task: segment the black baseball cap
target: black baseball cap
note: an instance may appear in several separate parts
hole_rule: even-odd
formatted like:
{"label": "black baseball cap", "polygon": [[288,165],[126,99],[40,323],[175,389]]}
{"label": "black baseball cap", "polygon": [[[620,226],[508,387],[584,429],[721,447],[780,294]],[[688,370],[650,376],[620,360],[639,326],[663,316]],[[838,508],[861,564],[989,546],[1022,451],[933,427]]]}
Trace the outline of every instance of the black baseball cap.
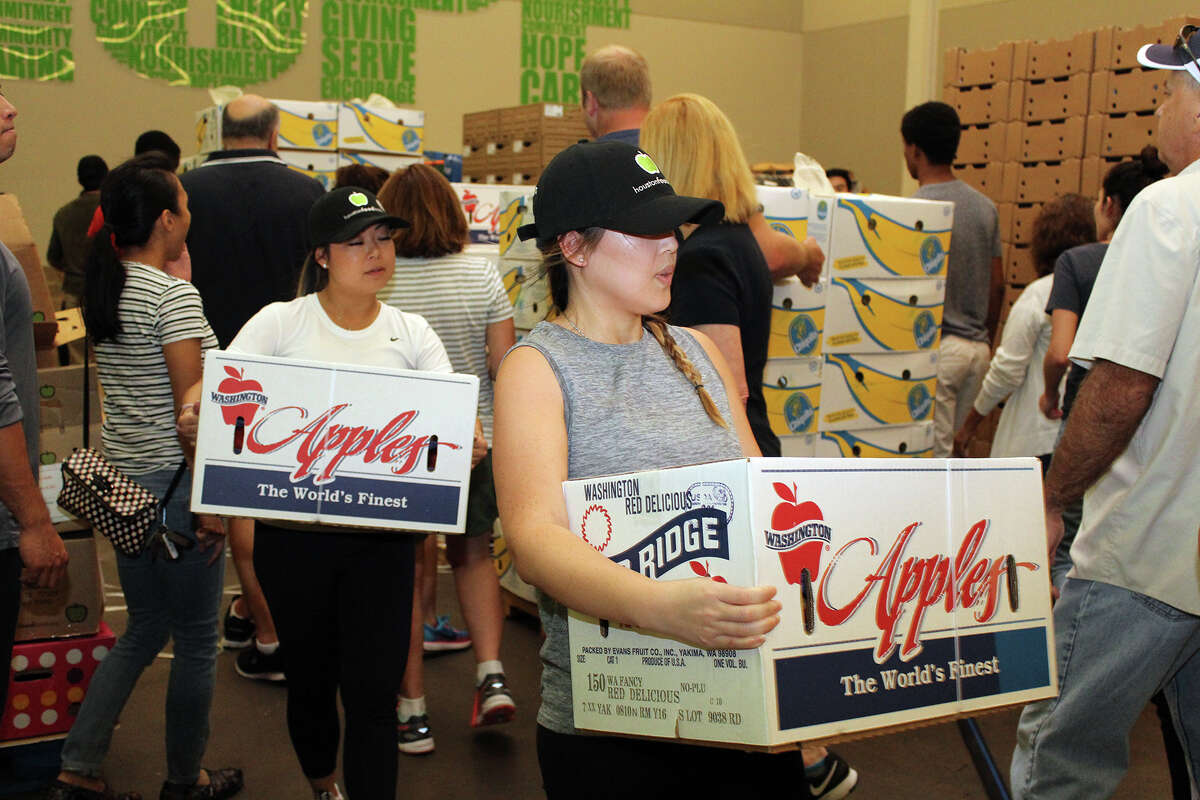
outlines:
{"label": "black baseball cap", "polygon": [[350,240],[366,228],[378,224],[384,224],[394,228],[410,228],[410,223],[398,217],[388,215],[379,202],[374,193],[364,188],[349,186],[335,189],[320,197],[313,205],[309,213],[309,233],[313,247]]}
{"label": "black baseball cap", "polygon": [[1146,44],[1141,47],[1137,55],[1138,62],[1144,66],[1158,69],[1185,70],[1196,82],[1200,83],[1200,65],[1193,54],[1200,55],[1200,31],[1194,26],[1184,26],[1173,44]]}
{"label": "black baseball cap", "polygon": [[540,177],[533,199],[534,222],[517,229],[522,241],[536,237],[539,247],[546,247],[560,234],[592,227],[598,227],[635,235],[657,235],[670,232],[686,223],[708,224],[720,221],[724,216],[724,206],[718,201],[677,195],[650,156],[632,145],[615,141],[575,143],[555,156]]}

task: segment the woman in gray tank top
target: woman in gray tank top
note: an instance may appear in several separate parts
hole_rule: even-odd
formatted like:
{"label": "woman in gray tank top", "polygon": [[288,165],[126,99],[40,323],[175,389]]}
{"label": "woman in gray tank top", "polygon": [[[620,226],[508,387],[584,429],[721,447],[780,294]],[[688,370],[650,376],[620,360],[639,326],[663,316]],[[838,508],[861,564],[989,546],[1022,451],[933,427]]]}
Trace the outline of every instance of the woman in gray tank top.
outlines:
{"label": "woman in gray tank top", "polygon": [[568,530],[562,480],[759,455],[732,376],[712,341],[686,329],[669,326],[653,316],[668,306],[677,246],[674,230],[685,222],[710,223],[724,216],[720,202],[677,196],[648,155],[622,142],[576,144],[559,154],[543,172],[533,202],[536,222],[519,230],[523,240],[536,236],[559,318],[540,324],[505,357],[496,384],[494,456],[497,493],[506,535],[521,576],[539,589],[539,605],[546,636],[538,739],[539,761],[548,798],[608,798],[617,793],[651,796],[703,776],[706,796],[758,786],[775,788],[785,779],[804,797],[803,766],[798,753],[775,756],[668,742],[583,735],[573,726],[566,608],[650,631],[704,648],[756,648],[779,622],[774,587],[737,587],[703,579],[656,582],[609,560]]}

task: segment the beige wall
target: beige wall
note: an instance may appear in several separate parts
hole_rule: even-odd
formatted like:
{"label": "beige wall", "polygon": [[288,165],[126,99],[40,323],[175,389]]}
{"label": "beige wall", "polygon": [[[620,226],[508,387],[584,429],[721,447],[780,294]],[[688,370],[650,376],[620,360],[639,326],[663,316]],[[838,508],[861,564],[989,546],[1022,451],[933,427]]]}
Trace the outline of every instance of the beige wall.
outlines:
{"label": "beige wall", "polygon": [[801,110],[802,123],[800,148],[828,167],[850,168],[865,189],[886,193],[899,193],[902,160],[898,121],[904,110],[907,42],[907,17],[902,17],[809,32],[804,35],[803,65],[804,89]]}
{"label": "beige wall", "polygon": [[[800,138],[801,48],[800,0],[631,0],[633,13],[629,30],[588,29],[588,49],[616,41],[638,48],[650,61],[657,99],[682,91],[696,91],[708,95],[730,115],[744,139],[750,160],[789,160]],[[164,81],[142,79],[110,57],[94,39],[88,0],[73,0],[73,56],[77,67],[74,82],[5,81],[3,90],[18,108],[18,153],[0,168],[0,190],[17,194],[40,248],[44,251],[54,210],[78,191],[73,171],[80,155],[97,152],[113,165],[129,155],[138,132],[161,127],[179,141],[186,155],[194,152],[194,111],[211,104],[206,90],[168,86]],[[466,112],[519,104],[521,5],[517,0],[502,0],[485,9],[460,15],[417,11],[415,107],[427,111],[426,148],[457,151],[461,148],[461,115]],[[313,1],[304,27],[308,43],[293,66],[273,81],[246,87],[250,91],[281,98],[318,99],[321,65],[320,0]],[[212,45],[211,13],[200,0],[193,0],[188,19],[192,45]]]}

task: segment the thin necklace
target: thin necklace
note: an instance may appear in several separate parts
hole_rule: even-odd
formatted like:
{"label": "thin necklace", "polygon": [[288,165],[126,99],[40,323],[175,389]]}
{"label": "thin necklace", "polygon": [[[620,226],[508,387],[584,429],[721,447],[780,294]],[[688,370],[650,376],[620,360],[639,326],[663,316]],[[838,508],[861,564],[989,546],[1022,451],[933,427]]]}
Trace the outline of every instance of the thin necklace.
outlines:
{"label": "thin necklace", "polygon": [[588,338],[586,334],[564,313],[562,316],[574,332],[575,332],[580,336],[584,338]]}

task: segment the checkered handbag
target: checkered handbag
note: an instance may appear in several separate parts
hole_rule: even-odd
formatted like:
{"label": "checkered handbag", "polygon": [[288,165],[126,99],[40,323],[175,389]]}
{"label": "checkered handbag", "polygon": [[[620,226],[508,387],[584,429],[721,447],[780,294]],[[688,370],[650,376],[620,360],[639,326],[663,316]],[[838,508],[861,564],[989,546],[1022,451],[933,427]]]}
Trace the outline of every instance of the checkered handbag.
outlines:
{"label": "checkered handbag", "polygon": [[142,553],[155,521],[160,502],[154,494],[124,474],[93,448],[77,449],[64,461],[62,467],[63,487],[57,499],[58,505],[66,511],[91,523],[94,529],[109,539],[117,550],[130,557],[136,557]]}

